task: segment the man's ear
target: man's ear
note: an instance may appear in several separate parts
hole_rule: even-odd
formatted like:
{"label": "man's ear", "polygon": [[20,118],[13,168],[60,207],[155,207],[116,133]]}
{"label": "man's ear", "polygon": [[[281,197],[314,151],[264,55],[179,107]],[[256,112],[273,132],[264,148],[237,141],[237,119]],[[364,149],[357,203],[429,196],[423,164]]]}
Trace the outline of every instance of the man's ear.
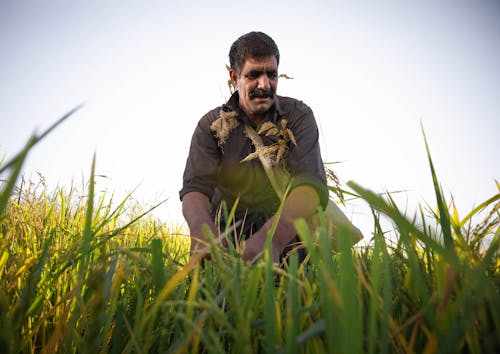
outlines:
{"label": "man's ear", "polygon": [[229,68],[229,74],[231,82],[236,86],[237,80],[237,75],[238,77],[236,70],[232,68]]}

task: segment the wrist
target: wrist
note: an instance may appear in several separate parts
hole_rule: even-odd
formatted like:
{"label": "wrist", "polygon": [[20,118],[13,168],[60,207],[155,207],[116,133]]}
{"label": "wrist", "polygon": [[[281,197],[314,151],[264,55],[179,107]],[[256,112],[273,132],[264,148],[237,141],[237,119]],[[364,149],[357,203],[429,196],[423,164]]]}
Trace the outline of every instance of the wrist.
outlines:
{"label": "wrist", "polygon": [[289,243],[296,235],[296,231],[293,223],[285,219],[281,218],[278,222],[272,239],[272,243],[273,249],[278,250],[280,254]]}
{"label": "wrist", "polygon": [[256,257],[264,250],[265,246],[266,237],[266,233],[261,229],[256,233],[251,236],[247,241],[246,239],[245,245],[244,252],[242,256],[244,261],[251,261]]}

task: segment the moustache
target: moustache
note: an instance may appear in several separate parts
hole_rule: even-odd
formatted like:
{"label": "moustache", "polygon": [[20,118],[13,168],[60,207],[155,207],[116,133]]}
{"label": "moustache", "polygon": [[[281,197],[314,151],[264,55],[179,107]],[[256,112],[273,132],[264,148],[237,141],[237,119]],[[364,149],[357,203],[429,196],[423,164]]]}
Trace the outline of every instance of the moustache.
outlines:
{"label": "moustache", "polygon": [[254,90],[249,94],[249,98],[251,99],[258,98],[273,98],[274,96],[273,92],[270,90]]}

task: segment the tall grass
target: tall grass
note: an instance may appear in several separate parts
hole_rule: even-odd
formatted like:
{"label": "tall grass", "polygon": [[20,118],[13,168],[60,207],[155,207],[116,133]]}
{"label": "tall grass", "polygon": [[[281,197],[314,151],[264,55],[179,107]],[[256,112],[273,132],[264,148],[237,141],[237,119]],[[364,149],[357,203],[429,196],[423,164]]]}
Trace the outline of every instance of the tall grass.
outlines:
{"label": "tall grass", "polygon": [[[323,227],[313,233],[303,219],[296,222],[296,228],[308,251],[308,261],[299,265],[293,253],[287,265],[280,267],[272,263],[269,247],[254,264],[243,263],[237,247],[224,248],[212,241],[210,262],[188,258],[188,238],[179,235],[135,205],[130,196],[117,204],[107,192],[96,193],[94,189],[94,162],[86,191],[60,188],[50,192],[43,185],[19,179],[24,158],[39,137],[33,137],[22,152],[0,169],[5,176],[0,196],[0,353],[62,352],[102,353],[223,353],[494,353],[500,350],[500,303],[499,222],[500,192],[494,195],[461,219],[454,207],[445,201],[429,152],[431,175],[436,191],[436,210],[421,208],[420,214],[409,218],[402,213],[390,195],[382,196],[351,182],[348,186],[373,209],[374,228],[369,246],[357,248],[351,246],[349,230],[340,230],[336,243]],[[379,223],[382,216],[392,222],[396,234],[390,241]]]}

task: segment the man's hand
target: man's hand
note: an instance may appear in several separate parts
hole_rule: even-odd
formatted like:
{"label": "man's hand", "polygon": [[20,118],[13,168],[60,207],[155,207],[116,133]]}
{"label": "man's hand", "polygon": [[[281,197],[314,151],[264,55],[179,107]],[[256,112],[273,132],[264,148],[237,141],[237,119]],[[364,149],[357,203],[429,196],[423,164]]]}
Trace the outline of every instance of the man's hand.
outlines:
{"label": "man's hand", "polygon": [[[295,187],[286,199],[272,240],[273,261],[278,263],[280,254],[296,235],[296,231],[293,223],[296,219],[313,215],[319,205],[320,201],[319,197],[316,191],[313,187],[306,185]],[[264,250],[268,231],[271,229],[277,215],[275,215],[266,222],[263,227],[246,242],[245,250],[243,256],[243,260],[250,261],[254,259],[258,254]]]}
{"label": "man's hand", "polygon": [[185,194],[182,200],[182,211],[190,229],[191,243],[191,255],[204,248],[203,242],[205,239],[203,233],[203,225],[205,224],[209,226],[214,235],[217,235],[217,230],[210,216],[211,206],[208,197],[202,193],[196,192],[190,192]]}

